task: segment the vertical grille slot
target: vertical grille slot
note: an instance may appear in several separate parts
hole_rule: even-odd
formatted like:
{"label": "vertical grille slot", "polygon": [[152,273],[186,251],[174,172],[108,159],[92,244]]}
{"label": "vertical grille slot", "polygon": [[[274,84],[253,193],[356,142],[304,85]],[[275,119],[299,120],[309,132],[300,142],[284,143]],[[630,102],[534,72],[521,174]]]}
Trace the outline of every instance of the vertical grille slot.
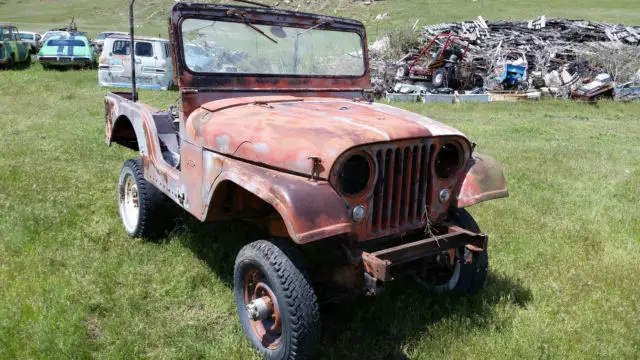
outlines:
{"label": "vertical grille slot", "polygon": [[426,144],[416,143],[405,146],[384,148],[376,151],[375,156],[378,171],[377,180],[374,188],[371,230],[378,232],[387,232],[393,229],[420,222],[426,208],[429,182],[428,178],[431,149]]}
{"label": "vertical grille slot", "polygon": [[390,149],[386,152],[385,158],[387,166],[386,167],[386,172],[385,176],[386,180],[385,193],[385,197],[383,205],[383,225],[385,229],[389,229],[391,223],[392,207],[394,183],[395,161],[395,152]]}
{"label": "vertical grille slot", "polygon": [[422,217],[426,207],[426,203],[427,185],[428,181],[427,177],[428,173],[428,154],[426,145],[422,145],[420,148],[421,157],[420,172],[418,184],[418,199],[416,208],[417,212],[416,217]]}

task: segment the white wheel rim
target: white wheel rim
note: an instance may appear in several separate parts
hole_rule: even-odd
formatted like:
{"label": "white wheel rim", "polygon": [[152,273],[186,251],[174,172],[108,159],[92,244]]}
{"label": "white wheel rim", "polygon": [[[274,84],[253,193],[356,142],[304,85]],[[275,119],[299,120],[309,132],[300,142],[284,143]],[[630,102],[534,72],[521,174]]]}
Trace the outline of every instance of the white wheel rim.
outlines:
{"label": "white wheel rim", "polygon": [[133,233],[137,225],[139,216],[139,196],[136,182],[131,173],[127,173],[124,178],[119,193],[119,207],[122,220],[126,230],[130,233]]}
{"label": "white wheel rim", "polygon": [[441,84],[443,81],[443,75],[441,74],[437,74],[435,79],[435,83],[437,84]]}

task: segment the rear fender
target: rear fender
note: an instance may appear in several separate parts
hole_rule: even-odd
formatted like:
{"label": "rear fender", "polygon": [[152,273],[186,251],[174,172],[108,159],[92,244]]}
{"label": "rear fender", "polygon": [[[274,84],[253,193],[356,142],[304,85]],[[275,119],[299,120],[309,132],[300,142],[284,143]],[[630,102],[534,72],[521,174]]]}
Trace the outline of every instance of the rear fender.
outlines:
{"label": "rear fender", "polygon": [[457,193],[457,200],[455,204],[456,208],[464,208],[486,201],[499,198],[504,198],[509,196],[502,167],[496,160],[488,156],[480,154],[474,154],[467,167],[466,171],[461,180]]}
{"label": "rear fender", "polygon": [[166,162],[162,156],[157,129],[153,117],[153,113],[158,111],[147,105],[131,101],[123,96],[130,96],[130,93],[110,93],[105,96],[106,126],[106,145],[116,142],[139,151],[143,166],[144,177],[169,197],[188,210],[188,205],[183,200],[184,189],[179,177],[178,171]]}
{"label": "rear fender", "polygon": [[306,243],[350,232],[352,226],[346,205],[328,182],[324,181],[314,181],[306,178],[277,171],[231,158],[209,151],[204,151],[205,184],[210,184],[211,187],[203,186],[203,196],[206,201],[203,214],[199,217],[205,220],[212,199],[220,184],[229,181],[257,196],[275,208],[281,217],[292,240],[299,244]]}

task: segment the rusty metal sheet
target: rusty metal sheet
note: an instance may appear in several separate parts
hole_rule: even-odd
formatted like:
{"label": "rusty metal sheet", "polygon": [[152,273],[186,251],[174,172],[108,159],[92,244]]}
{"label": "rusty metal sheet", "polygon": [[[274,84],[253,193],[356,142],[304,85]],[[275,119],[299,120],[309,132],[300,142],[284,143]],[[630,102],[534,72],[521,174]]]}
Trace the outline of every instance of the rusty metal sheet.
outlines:
{"label": "rusty metal sheet", "polygon": [[201,195],[205,202],[203,213],[196,215],[202,219],[206,218],[206,214],[210,200],[221,183],[228,181],[235,183],[272,205],[278,212],[284,221],[290,237],[297,243],[305,243],[351,232],[352,224],[348,215],[348,210],[345,204],[327,181],[317,181],[257,166],[209,151],[205,151],[203,155],[204,169],[204,182]]}
{"label": "rusty metal sheet", "polygon": [[451,135],[462,135],[459,131],[425,117],[406,111],[378,104],[372,104],[341,99],[266,96],[258,97],[221,100],[205,104],[190,116],[186,125],[186,139],[207,149],[298,174],[311,175],[312,164],[308,157],[316,156],[321,159],[319,177],[325,179],[336,158],[346,150],[358,145],[411,138]]}
{"label": "rusty metal sheet", "polygon": [[458,208],[468,207],[488,200],[508,197],[509,195],[504,176],[502,166],[494,159],[488,156],[477,153],[473,155],[472,160],[468,165],[468,169],[464,177],[460,183],[457,197],[456,206]]}

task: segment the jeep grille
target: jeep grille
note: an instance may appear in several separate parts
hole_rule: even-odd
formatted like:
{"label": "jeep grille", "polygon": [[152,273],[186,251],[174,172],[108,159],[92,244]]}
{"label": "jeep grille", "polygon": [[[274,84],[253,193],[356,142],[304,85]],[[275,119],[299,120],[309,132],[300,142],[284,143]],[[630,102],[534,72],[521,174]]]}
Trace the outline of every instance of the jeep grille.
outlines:
{"label": "jeep grille", "polygon": [[414,141],[397,144],[386,144],[376,148],[375,153],[375,159],[378,173],[373,196],[371,230],[377,233],[383,233],[390,232],[396,229],[409,227],[413,224],[419,227],[424,221],[424,217],[428,207],[427,200],[428,188],[430,184],[429,175],[430,163],[434,145],[419,139]]}

